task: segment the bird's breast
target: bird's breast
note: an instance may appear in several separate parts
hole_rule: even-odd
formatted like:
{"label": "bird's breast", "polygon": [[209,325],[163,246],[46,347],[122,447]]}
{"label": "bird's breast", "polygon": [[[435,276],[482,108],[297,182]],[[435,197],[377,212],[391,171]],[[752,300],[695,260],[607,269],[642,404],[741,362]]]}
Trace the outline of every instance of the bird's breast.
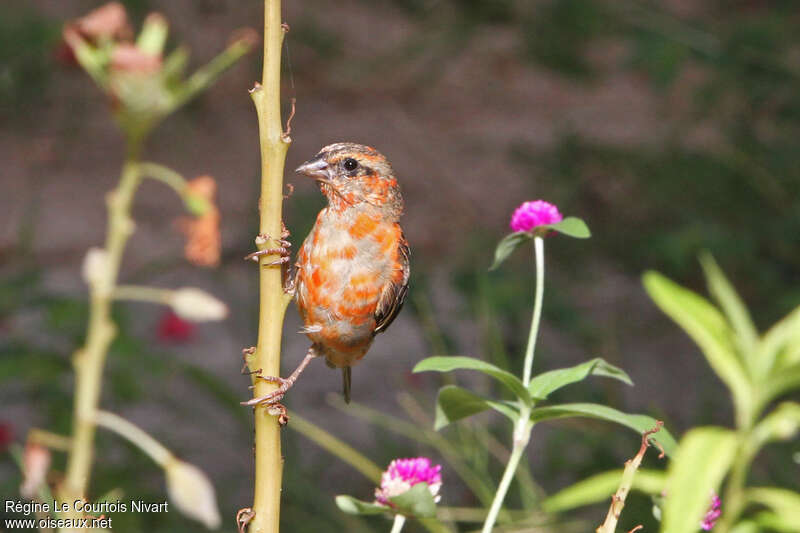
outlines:
{"label": "bird's breast", "polygon": [[375,326],[375,311],[384,288],[394,274],[401,231],[398,225],[365,212],[352,213],[347,216],[335,216],[323,210],[298,253],[297,270],[297,303],[305,324],[305,331],[313,341],[331,344],[356,343],[372,337]]}

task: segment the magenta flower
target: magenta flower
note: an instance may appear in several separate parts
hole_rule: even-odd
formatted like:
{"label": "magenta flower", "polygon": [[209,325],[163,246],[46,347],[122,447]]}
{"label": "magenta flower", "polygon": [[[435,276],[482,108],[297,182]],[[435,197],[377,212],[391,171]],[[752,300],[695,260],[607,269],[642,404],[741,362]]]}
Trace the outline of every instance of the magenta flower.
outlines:
{"label": "magenta flower", "polygon": [[721,501],[718,495],[712,492],[711,502],[708,510],[704,518],[701,522],[700,526],[704,531],[709,531],[714,527],[716,520],[721,516]]}
{"label": "magenta flower", "polygon": [[514,212],[511,218],[510,225],[512,231],[517,232],[522,231],[529,232],[539,226],[552,224],[560,222],[563,218],[557,207],[554,205],[542,200],[524,202]]}
{"label": "magenta flower", "polygon": [[430,459],[424,457],[396,459],[391,462],[386,471],[382,474],[381,485],[375,492],[375,498],[378,503],[391,506],[390,499],[406,492],[413,486],[422,482],[427,483],[430,491],[436,502],[440,499],[438,493],[442,483],[441,472],[441,465],[432,465]]}

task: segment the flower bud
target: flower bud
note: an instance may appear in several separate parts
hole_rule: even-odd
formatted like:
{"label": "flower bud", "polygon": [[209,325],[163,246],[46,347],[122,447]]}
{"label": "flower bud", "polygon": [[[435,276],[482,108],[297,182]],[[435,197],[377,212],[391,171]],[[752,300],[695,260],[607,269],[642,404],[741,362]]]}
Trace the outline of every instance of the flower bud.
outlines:
{"label": "flower bud", "polygon": [[38,444],[29,442],[25,447],[23,455],[23,482],[20,488],[20,492],[23,497],[29,499],[33,499],[37,497],[40,489],[46,482],[46,477],[51,461],[51,455],[49,450],[43,446]]}
{"label": "flower bud", "polygon": [[207,476],[198,468],[186,462],[172,458],[165,466],[167,490],[170,501],[185,515],[202,523],[209,529],[217,529],[221,523],[221,519],[217,506],[214,488]]}
{"label": "flower bud", "polygon": [[82,276],[85,282],[90,285],[96,284],[102,279],[106,272],[108,259],[108,255],[105,249],[96,247],[92,247],[87,252],[82,265]]}
{"label": "flower bud", "polygon": [[228,308],[224,303],[213,296],[199,289],[193,288],[181,288],[174,291],[170,304],[175,313],[180,317],[187,320],[196,322],[211,321],[218,321],[224,319],[228,313]]}

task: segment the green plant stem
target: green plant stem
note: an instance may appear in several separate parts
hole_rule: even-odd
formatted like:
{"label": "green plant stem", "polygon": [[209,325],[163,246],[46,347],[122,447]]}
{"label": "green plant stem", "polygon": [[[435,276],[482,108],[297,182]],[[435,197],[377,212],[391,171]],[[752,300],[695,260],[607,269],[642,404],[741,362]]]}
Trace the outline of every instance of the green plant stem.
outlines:
{"label": "green plant stem", "polygon": [[[280,88],[281,50],[284,31],[282,27],[280,0],[265,0],[263,76],[261,84],[255,86],[251,93],[258,117],[261,159],[261,194],[259,203],[260,219],[259,232],[275,239],[279,238],[282,228],[283,170],[290,139],[283,135],[280,108]],[[255,485],[252,509],[255,514],[247,529],[251,533],[277,533],[279,529],[282,464],[280,429],[276,417],[270,414],[265,405],[254,407],[255,425]],[[248,362],[251,371],[260,370],[266,376],[278,376],[280,372],[280,359],[282,328],[285,310],[289,300],[283,289],[281,267],[268,267],[264,264],[274,260],[276,256],[259,256],[260,297],[258,337],[256,350]],[[265,396],[276,386],[256,378],[253,373],[253,397]],[[273,243],[258,244],[262,249]]]}
{"label": "green plant stem", "polygon": [[403,515],[396,514],[394,519],[391,531],[390,533],[400,533],[405,523],[406,519]]}
{"label": "green plant stem", "polygon": [[163,183],[173,189],[181,197],[184,195],[187,183],[186,179],[179,173],[163,165],[151,162],[143,162],[138,165],[142,176],[154,179]]}
{"label": "green plant stem", "polygon": [[64,452],[69,451],[71,443],[71,438],[61,435],[37,428],[33,428],[28,431],[27,441],[44,446],[50,449]]}
{"label": "green plant stem", "polygon": [[[528,405],[520,405],[519,417],[515,423],[514,427],[512,451],[483,526],[482,533],[491,533],[511,483],[514,477],[520,461],[529,442],[533,426],[530,417],[532,407]],[[527,387],[530,382],[536,342],[541,318],[544,284],[544,245],[542,237],[536,236],[534,240],[534,258],[536,269],[536,280],[533,313],[524,363],[523,385]]]}
{"label": "green plant stem", "polygon": [[514,433],[514,444],[507,464],[482,529],[482,533],[490,533],[492,530],[502,507],[502,505],[528,443],[533,425],[530,421],[530,408],[524,407],[520,413],[520,417],[515,424]]}
{"label": "green plant stem", "polygon": [[614,533],[620,516],[625,504],[626,499],[633,485],[635,475],[641,463],[649,445],[648,437],[659,431],[663,424],[660,420],[653,429],[642,434],[642,439],[640,449],[634,457],[626,462],[622,477],[618,488],[614,495],[605,520],[603,524],[596,529],[596,533]]}
{"label": "green plant stem", "polygon": [[530,384],[534,353],[541,317],[544,283],[544,246],[542,237],[534,237],[534,251],[536,270],[536,279],[535,296],[532,321],[526,351],[524,365],[523,384],[526,388]]}
{"label": "green plant stem", "polygon": [[99,410],[95,414],[95,421],[97,425],[104,427],[120,435],[138,447],[156,462],[159,466],[163,467],[173,458],[173,454],[165,447],[136,425],[113,413],[105,411]]}
{"label": "green plant stem", "polygon": [[118,285],[113,292],[113,298],[116,300],[121,300],[138,301],[169,305],[176,291],[169,289],[163,289],[154,287],[130,285]]}
{"label": "green plant stem", "polygon": [[723,513],[714,530],[718,533],[726,533],[732,529],[744,509],[746,503],[745,492],[745,487],[747,475],[750,470],[751,464],[755,454],[750,439],[751,432],[741,432],[739,451],[734,460],[722,502],[723,502]]}
{"label": "green plant stem", "polygon": [[130,215],[132,201],[140,182],[138,163],[141,142],[139,138],[129,139],[127,154],[118,186],[107,197],[109,219],[105,246],[106,258],[103,275],[91,282],[89,289],[90,295],[89,324],[84,346],[76,351],[73,360],[76,373],[73,415],[73,430],[65,477],[58,492],[60,500],[70,502],[87,496],[94,451],[95,415],[100,396],[102,375],[108,349],[116,333],[116,328],[111,317],[113,293],[117,280],[122,256],[129,237],[134,232],[134,224]]}

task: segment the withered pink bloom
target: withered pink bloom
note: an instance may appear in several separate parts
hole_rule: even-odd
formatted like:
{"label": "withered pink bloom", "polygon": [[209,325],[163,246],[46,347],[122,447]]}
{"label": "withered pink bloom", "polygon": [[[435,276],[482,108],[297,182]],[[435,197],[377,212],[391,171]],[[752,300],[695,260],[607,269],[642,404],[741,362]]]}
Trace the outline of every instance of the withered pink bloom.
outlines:
{"label": "withered pink bloom", "polygon": [[428,484],[429,489],[436,502],[440,499],[439,492],[442,484],[441,465],[432,465],[430,459],[425,457],[396,459],[392,461],[386,471],[382,474],[381,485],[375,492],[375,498],[378,503],[385,505],[391,505],[390,499],[404,493],[416,484],[424,482]]}
{"label": "withered pink bloom", "polygon": [[707,531],[711,531],[721,514],[721,501],[719,497],[716,493],[712,493],[711,502],[709,508],[700,525],[703,530]]}
{"label": "withered pink bloom", "polygon": [[23,482],[20,488],[20,492],[23,497],[30,499],[35,498],[38,494],[39,490],[46,482],[46,478],[51,462],[51,455],[49,450],[44,446],[34,443],[26,443],[23,455]]}
{"label": "withered pink bloom", "polygon": [[86,15],[75,21],[74,25],[81,34],[91,40],[96,40],[102,38],[109,38],[130,39],[133,33],[128,23],[127,15],[124,6],[119,2],[110,2],[90,12]]}
{"label": "withered pink bloom", "polygon": [[148,54],[142,51],[135,45],[128,43],[121,43],[114,47],[111,56],[111,68],[116,71],[137,73],[144,74],[150,74],[160,71],[162,64],[161,56]]}
{"label": "withered pink bloom", "polygon": [[511,219],[510,224],[512,231],[517,232],[522,231],[529,232],[539,226],[552,224],[560,222],[563,218],[557,207],[554,205],[542,200],[524,202],[514,212]]}

